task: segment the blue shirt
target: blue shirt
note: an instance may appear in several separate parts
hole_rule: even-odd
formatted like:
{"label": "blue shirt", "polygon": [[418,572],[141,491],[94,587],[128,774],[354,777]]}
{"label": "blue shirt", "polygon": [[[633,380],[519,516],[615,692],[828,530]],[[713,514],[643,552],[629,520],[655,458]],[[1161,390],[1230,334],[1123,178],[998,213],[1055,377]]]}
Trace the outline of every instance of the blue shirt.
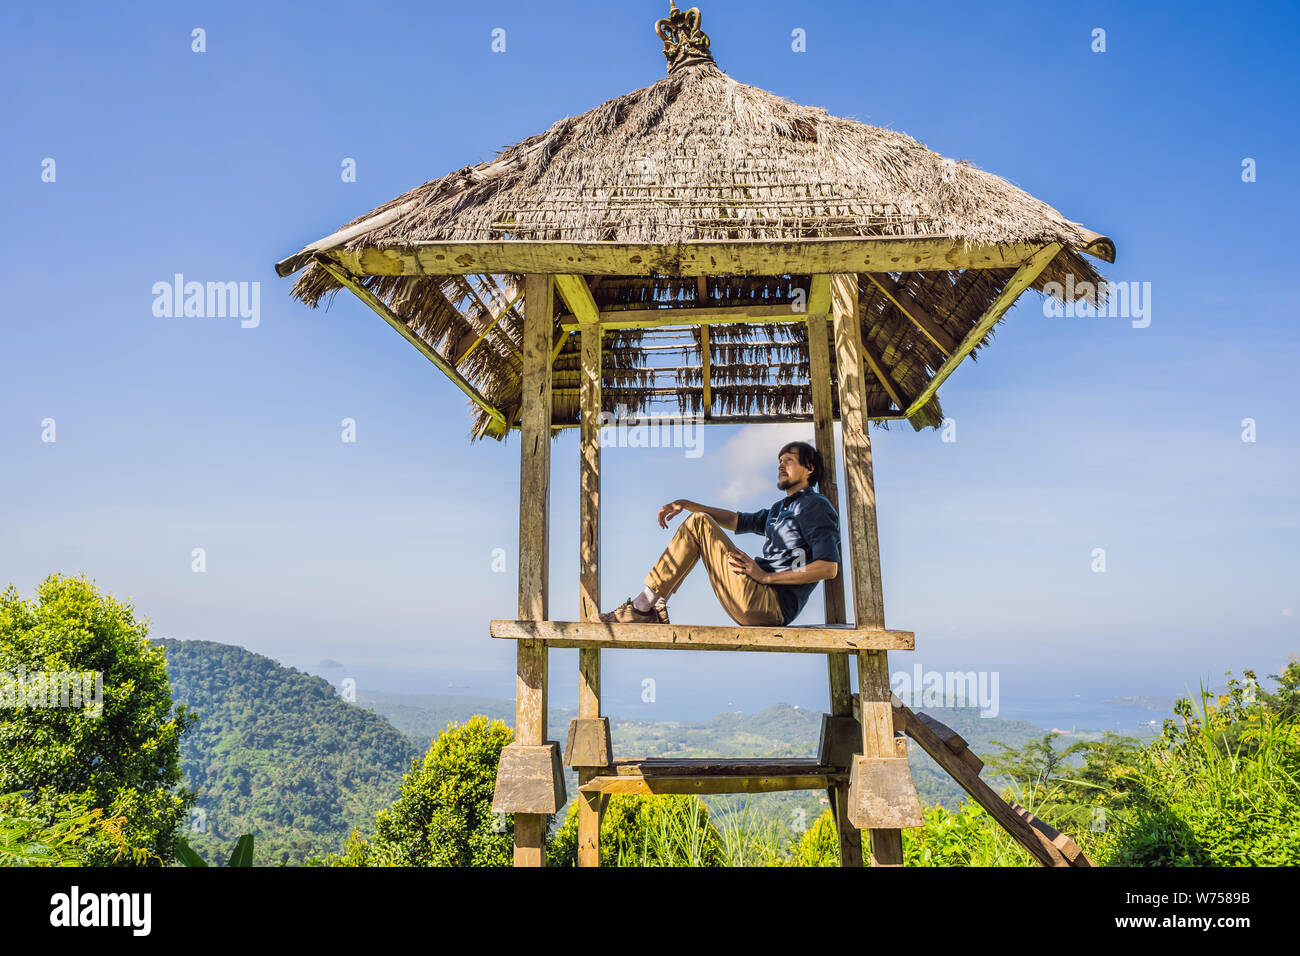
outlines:
{"label": "blue shirt", "polygon": [[[798,569],[818,560],[840,563],[840,532],[837,512],[828,499],[811,488],[806,488],[780,500],[767,509],[749,513],[737,512],[736,532],[765,534],[766,540],[762,554],[754,560],[764,571],[775,572]],[[784,619],[782,624],[789,624],[801,611],[817,582],[800,584],[773,584]]]}

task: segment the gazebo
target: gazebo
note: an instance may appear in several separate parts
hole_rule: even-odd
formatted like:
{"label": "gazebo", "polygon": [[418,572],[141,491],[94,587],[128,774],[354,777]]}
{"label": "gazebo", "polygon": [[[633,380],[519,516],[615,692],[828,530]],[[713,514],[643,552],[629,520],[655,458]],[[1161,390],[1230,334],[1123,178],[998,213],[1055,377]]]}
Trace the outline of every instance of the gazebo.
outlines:
{"label": "gazebo", "polygon": [[[981,762],[951,729],[905,706],[889,690],[888,652],[914,649],[913,633],[885,628],[868,422],[907,421],[917,430],[943,423],[938,389],[1029,288],[1060,297],[1068,276],[1092,297],[1105,286],[1088,257],[1114,262],[1114,244],[992,173],[939,156],[908,136],[796,104],[731,78],[715,64],[698,12],[673,6],[656,25],[669,69],[664,79],[551,126],[485,162],[419,185],[276,264],[281,277],[302,271],[291,293],[310,306],[346,287],[422,353],[469,397],[471,438],[503,439],[518,429],[521,449],[518,620],[490,622],[492,637],[517,641],[516,739],[502,754],[493,808],[515,815],[515,864],[544,864],[545,820],[566,802],[559,742],[546,740],[549,647],[579,647],[579,715],[570,726],[562,760],[579,771],[579,865],[599,865],[599,819],[609,794],[827,790],[837,820],[843,865],[863,864],[862,829],[870,832],[869,859],[875,865],[902,865],[901,829],[924,824],[906,760],[908,737],[920,745],[1044,866],[1090,865],[1073,840],[993,792],[980,778]],[[600,427],[649,415],[708,423],[811,422],[830,475],[821,490],[847,518],[845,565],[853,572],[854,614],[847,622],[842,574],[824,583],[826,625],[777,628],[600,623]],[[817,757],[800,760],[615,759],[600,701],[600,652],[617,648],[818,653],[828,658],[829,701]],[[580,622],[551,621],[548,614],[550,440],[568,426],[580,429]],[[836,485],[834,420],[840,420],[845,504]],[[857,660],[858,692],[852,690],[850,657]]]}

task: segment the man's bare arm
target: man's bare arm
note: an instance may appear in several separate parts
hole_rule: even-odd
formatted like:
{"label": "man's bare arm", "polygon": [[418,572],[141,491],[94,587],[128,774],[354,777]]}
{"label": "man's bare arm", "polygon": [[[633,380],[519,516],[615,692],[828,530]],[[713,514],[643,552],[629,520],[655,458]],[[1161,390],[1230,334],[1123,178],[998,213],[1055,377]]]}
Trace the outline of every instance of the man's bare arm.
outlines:
{"label": "man's bare arm", "polygon": [[774,584],[791,585],[816,582],[833,578],[838,574],[838,562],[819,560],[810,562],[801,568],[776,572],[764,571],[750,556],[738,551],[733,551],[730,555],[731,566],[737,573],[746,575],[763,584]]}
{"label": "man's bare arm", "polygon": [[667,522],[684,510],[695,512],[701,512],[711,517],[722,527],[727,530],[735,531],[738,520],[737,512],[703,505],[686,499],[678,499],[663,506],[660,510],[658,516],[658,522],[662,528],[667,528]]}
{"label": "man's bare arm", "polygon": [[838,563],[824,560],[811,561],[802,568],[783,571],[766,573],[760,583],[790,585],[815,582],[834,578],[838,572]]}

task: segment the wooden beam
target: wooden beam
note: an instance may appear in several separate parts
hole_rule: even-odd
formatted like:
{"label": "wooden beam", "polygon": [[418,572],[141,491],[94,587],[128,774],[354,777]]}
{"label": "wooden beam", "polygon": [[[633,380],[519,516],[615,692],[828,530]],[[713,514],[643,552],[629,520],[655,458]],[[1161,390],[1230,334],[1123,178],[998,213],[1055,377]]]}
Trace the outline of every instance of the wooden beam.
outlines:
{"label": "wooden beam", "polygon": [[858,301],[857,277],[853,275],[836,275],[831,277],[833,319],[836,346],[843,449],[847,484],[850,537],[853,544],[851,568],[854,582],[856,621],[861,626],[883,626],[884,615],[876,519],[872,451],[866,424],[864,362]]}
{"label": "wooden beam", "polygon": [[[814,420],[812,415],[783,414],[757,415],[733,414],[729,415],[713,415],[706,424],[715,425],[739,424],[810,423]],[[677,423],[689,424],[698,421],[692,416],[673,415],[664,417],[655,416],[652,420],[655,424],[666,425]],[[868,415],[870,421],[901,421],[906,420],[905,414],[892,412]],[[580,427],[580,423],[557,423],[552,426],[553,430],[557,430]],[[560,388],[554,391],[561,393],[573,390]]]}
{"label": "wooden beam", "polygon": [[631,758],[616,761],[582,788],[591,793],[620,794],[692,794],[745,793],[824,789],[845,777],[844,769],[822,764],[818,760],[806,758]]}
{"label": "wooden beam", "polygon": [[339,265],[323,257],[316,257],[322,268],[353,293],[418,350],[443,373],[478,406],[488,413],[491,421],[486,433],[495,437],[501,437],[508,431],[509,425],[503,413],[484,398],[446,359],[415,333],[377,296],[361,284],[357,277]]}
{"label": "wooden beam", "polygon": [[868,339],[864,338],[861,343],[863,359],[894,405],[901,411],[905,410],[908,406],[901,396],[901,388],[885,366],[882,358]]}
{"label": "wooden beam", "polygon": [[523,286],[521,284],[515,291],[513,295],[496,313],[490,322],[486,324],[473,340],[458,356],[454,364],[458,366],[467,359],[484,340],[488,335],[523,296],[524,292]]}
{"label": "wooden beam", "polygon": [[[549,275],[527,275],[525,280],[521,444],[518,611],[521,619],[544,622],[548,615],[549,497],[552,405],[550,348],[553,331],[553,281]],[[542,746],[547,735],[548,649],[544,642],[527,640],[518,642],[515,743]],[[545,815],[519,814],[515,818],[515,866],[542,866],[545,862]]]}
{"label": "wooden beam", "polygon": [[577,647],[809,653],[848,653],[882,649],[911,650],[914,646],[913,632],[869,627],[744,627],[735,625],[613,624],[525,620],[494,620],[489,623],[492,637],[522,641],[540,641],[551,647]]}
{"label": "wooden beam", "polygon": [[562,331],[557,331],[555,335],[555,342],[550,357],[550,361],[553,366],[565,344],[573,333]]}
{"label": "wooden beam", "polygon": [[927,384],[924,390],[911,403],[905,411],[909,418],[926,405],[939,387],[961,362],[977,345],[1058,253],[1061,248],[1060,243],[1052,243],[1038,249],[1020,266],[979,320]]}
{"label": "wooden beam", "polygon": [[[544,274],[705,276],[714,275],[785,275],[1013,268],[1025,261],[1038,246],[1031,243],[971,244],[949,237],[883,237],[785,240],[718,240],[654,244],[597,241],[577,242],[518,240],[418,242],[350,249],[331,247],[329,254],[357,275]],[[298,258],[292,256],[281,265],[288,269]]]}
{"label": "wooden beam", "polygon": [[[599,314],[587,283],[581,276],[559,276],[556,284],[568,307],[581,318],[580,469],[580,559],[579,606],[582,621],[598,621],[601,600],[600,577],[600,427],[602,368],[602,331],[598,325]],[[580,794],[578,806],[578,837],[577,862],[580,867],[599,867],[600,798],[598,794]],[[579,651],[579,718],[597,718],[601,717],[601,661],[599,648],[584,648]],[[591,767],[578,767],[579,789],[597,773]]]}
{"label": "wooden beam", "polygon": [[624,795],[767,793],[775,792],[825,789],[835,781],[842,779],[843,774],[792,776],[714,776],[650,778],[599,775],[591,778],[579,788],[582,793]]}
{"label": "wooden beam", "polygon": [[[818,490],[839,513],[840,509],[833,421],[833,388],[831,374],[828,324],[826,314],[830,309],[830,276],[814,275],[809,289],[807,327],[810,387],[814,409],[815,444],[822,457],[825,472],[818,484]],[[847,867],[862,867],[861,833],[848,821],[848,782],[843,780],[828,787],[828,796],[836,819],[841,865]],[[850,660],[847,653],[833,653],[827,655],[830,714],[835,717],[852,716]],[[844,565],[841,561],[841,570],[836,576],[823,582],[825,620],[828,625],[845,623]]]}
{"label": "wooden beam", "polygon": [[895,306],[898,310],[922,332],[939,350],[946,357],[956,350],[958,344],[927,311],[907,292],[886,274],[867,273],[867,277]]}
{"label": "wooden beam", "polygon": [[[845,464],[856,625],[860,627],[884,627],[884,620],[871,446],[867,427],[864,366],[857,274],[834,274],[830,280],[839,385],[843,452]],[[863,740],[862,759],[894,757],[894,746],[887,655],[882,652],[862,652],[858,654],[861,720]],[[871,830],[870,855],[872,865],[902,866],[901,829]]]}
{"label": "wooden beam", "polygon": [[576,317],[579,324],[599,322],[601,315],[586,281],[582,276],[569,274],[555,275],[555,287],[570,312]]}
{"label": "wooden beam", "polygon": [[[720,324],[802,322],[806,320],[807,312],[795,310],[788,304],[769,305],[684,307],[641,309],[605,309],[598,314],[603,329],[629,329]],[[576,330],[582,322],[575,316],[561,316],[561,328]]]}
{"label": "wooden beam", "polygon": [[984,765],[982,760],[970,749],[968,743],[956,732],[932,716],[922,712],[916,712],[914,716],[927,726],[955,755],[971,765],[977,773],[982,771]]}

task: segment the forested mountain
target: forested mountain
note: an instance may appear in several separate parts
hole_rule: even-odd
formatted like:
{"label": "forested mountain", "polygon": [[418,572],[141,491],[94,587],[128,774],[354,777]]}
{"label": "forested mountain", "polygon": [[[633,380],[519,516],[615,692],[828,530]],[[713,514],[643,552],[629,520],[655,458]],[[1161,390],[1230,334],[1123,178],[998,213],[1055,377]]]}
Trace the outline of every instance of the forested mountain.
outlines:
{"label": "forested mountain", "polygon": [[391,804],[419,749],[381,716],[343,701],[330,683],[237,646],[204,641],[158,640],[166,655],[173,699],[196,710],[200,724],[182,739],[181,756],[187,786],[198,790],[198,804],[186,840],[210,862],[223,861],[240,834],[254,833],[258,865],[294,864],[339,848],[355,825],[368,834],[377,811]]}

